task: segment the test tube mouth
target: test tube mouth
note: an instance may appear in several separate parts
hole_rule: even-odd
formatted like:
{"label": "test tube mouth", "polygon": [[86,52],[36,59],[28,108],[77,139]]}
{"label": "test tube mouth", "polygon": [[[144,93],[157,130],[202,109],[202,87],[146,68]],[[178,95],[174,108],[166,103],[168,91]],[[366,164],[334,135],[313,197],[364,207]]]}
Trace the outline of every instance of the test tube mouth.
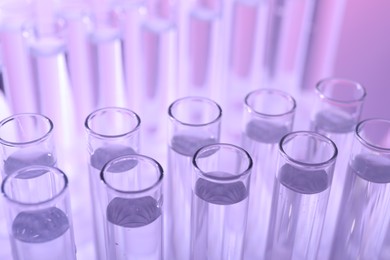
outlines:
{"label": "test tube mouth", "polygon": [[371,148],[370,149],[383,152],[390,153],[390,120],[386,119],[376,118],[371,118],[362,121],[356,125],[355,135],[356,137],[365,147]]}
{"label": "test tube mouth", "polygon": [[[6,176],[1,185],[1,191],[5,199],[10,203],[26,207],[44,207],[51,204],[59,198],[65,196],[68,186],[69,181],[65,173],[61,170],[55,167],[40,165],[32,165],[20,169]],[[50,185],[55,185],[47,193],[46,198],[34,200],[38,197],[35,193],[36,192],[46,188],[39,184],[37,179],[43,179],[47,174],[51,174],[45,182],[50,182]],[[20,190],[17,185],[22,185],[33,181],[37,182],[35,190],[34,194],[30,194],[25,190]],[[28,199],[17,199],[16,197],[18,193],[23,193]]]}
{"label": "test tube mouth", "polygon": [[[112,138],[119,138],[127,136],[132,134],[138,130],[140,126],[141,122],[139,115],[133,111],[125,108],[117,107],[107,107],[96,110],[87,116],[84,125],[87,133],[97,138],[103,139]],[[120,127],[114,127],[115,122],[125,126],[125,130]],[[111,117],[115,117],[114,121]],[[116,131],[118,132],[111,132]],[[117,130],[120,129],[120,131]]]}
{"label": "test tube mouth", "polygon": [[[52,132],[54,127],[53,122],[49,118],[45,116],[40,114],[30,113],[20,113],[6,118],[0,121],[0,143],[4,145],[12,147],[19,146],[27,146],[34,143],[38,143],[44,140],[48,139]],[[14,134],[19,131],[19,137],[9,138],[3,137],[10,132]],[[37,126],[43,130],[38,130],[34,127]],[[26,127],[27,129],[22,129]]]}
{"label": "test tube mouth", "polygon": [[[189,96],[178,99],[171,104],[168,109],[168,114],[171,120],[175,121],[182,125],[194,127],[200,127],[210,125],[220,121],[222,114],[222,110],[220,106],[214,101],[208,98],[204,97],[193,96]],[[194,114],[201,114],[200,110],[204,111],[203,115],[198,118],[195,117],[191,118],[195,120],[188,119],[186,113],[188,109],[197,110]],[[206,115],[205,116],[206,112],[211,112]]]}
{"label": "test tube mouth", "polygon": [[[100,179],[106,186],[110,190],[116,193],[124,195],[134,195],[152,192],[160,187],[163,179],[163,168],[155,159],[141,154],[130,154],[114,158],[105,164],[100,173]],[[143,178],[151,178],[142,184],[138,184],[137,188],[129,187],[136,184],[115,181],[108,175],[119,177],[124,174],[133,174],[138,176],[131,176],[140,180]],[[137,169],[141,167],[147,167],[147,170]]]}
{"label": "test tube mouth", "polygon": [[357,82],[348,79],[338,78],[326,78],[319,81],[316,86],[316,90],[319,94],[321,98],[324,98],[330,101],[342,104],[349,105],[363,102],[367,94],[364,86]]}
{"label": "test tube mouth", "polygon": [[[259,89],[251,92],[247,94],[244,101],[247,108],[255,113],[260,116],[269,117],[280,117],[285,115],[294,114],[296,107],[296,101],[292,96],[285,92],[280,90],[273,89],[269,89],[263,88],[265,89]],[[262,102],[273,102],[274,105],[279,104],[273,108],[270,106],[265,106]],[[258,101],[253,100],[259,96],[263,96],[263,100]],[[259,108],[257,105],[257,103],[265,107]],[[285,106],[281,106],[280,104],[285,104]]]}
{"label": "test tube mouth", "polygon": [[[193,165],[197,171],[201,176],[203,178],[210,181],[222,183],[227,183],[234,182],[243,178],[244,178],[250,174],[253,166],[253,161],[249,153],[244,149],[238,146],[232,144],[226,143],[218,143],[216,144],[212,144],[204,146],[196,151],[193,157],[192,162]],[[246,161],[244,165],[240,171],[234,174],[224,175],[223,176],[219,175],[213,175],[212,173],[220,171],[216,170],[210,171],[205,169],[199,164],[199,159],[206,158],[215,154],[222,149],[229,151],[239,153]],[[222,157],[218,159],[223,159]]]}
{"label": "test tube mouth", "polygon": [[[336,144],[329,138],[323,135],[316,132],[308,131],[295,131],[287,134],[280,140],[279,145],[279,150],[282,156],[290,162],[297,166],[318,168],[316,167],[325,167],[335,162],[338,154],[338,150]],[[323,152],[325,148],[326,155],[319,158],[308,160],[304,160],[293,154],[297,149],[292,147],[287,147],[290,141],[310,142],[311,148],[317,149],[322,143]],[[305,152],[311,152],[305,147]],[[303,149],[304,143],[299,144]]]}

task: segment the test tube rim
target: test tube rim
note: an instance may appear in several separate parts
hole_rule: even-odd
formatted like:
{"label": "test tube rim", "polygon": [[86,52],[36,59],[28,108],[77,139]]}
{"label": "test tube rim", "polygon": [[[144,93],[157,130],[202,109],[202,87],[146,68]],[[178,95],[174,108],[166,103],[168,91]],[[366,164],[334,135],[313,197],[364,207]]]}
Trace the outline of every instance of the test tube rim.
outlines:
{"label": "test tube rim", "polygon": [[47,140],[53,131],[54,127],[54,125],[50,118],[42,114],[36,113],[19,113],[10,116],[0,121],[0,128],[9,122],[18,118],[25,117],[33,117],[37,118],[42,119],[43,122],[47,123],[48,129],[41,137],[32,139],[33,140],[22,142],[8,141],[4,139],[3,139],[0,134],[0,143],[6,146],[13,147],[21,147],[26,146],[46,140]]}
{"label": "test tube rim", "polygon": [[[32,165],[30,166],[24,167],[6,176],[2,182],[1,187],[1,192],[4,198],[9,202],[13,204],[25,207],[44,207],[51,204],[56,200],[66,195],[68,188],[69,184],[69,180],[66,174],[60,169],[56,167],[43,165]],[[63,187],[52,197],[46,200],[31,203],[23,202],[16,200],[7,195],[6,186],[10,180],[19,174],[21,174],[30,170],[46,170],[60,175],[63,179]]]}
{"label": "test tube rim", "polygon": [[[253,160],[249,153],[243,148],[239,146],[229,143],[216,143],[212,144],[206,145],[197,150],[192,158],[192,164],[196,170],[197,174],[200,174],[202,178],[213,182],[218,181],[216,182],[223,183],[228,183],[239,180],[250,174],[253,167]],[[232,175],[231,177],[218,177],[209,175],[198,166],[197,161],[198,154],[204,150],[205,149],[210,149],[215,146],[223,146],[232,148],[238,150],[243,153],[248,160],[248,165],[246,169],[240,173],[236,175]]]}
{"label": "test tube rim", "polygon": [[[100,172],[100,179],[105,186],[110,190],[116,193],[124,195],[134,195],[146,193],[154,190],[158,188],[162,183],[164,175],[164,171],[160,163],[156,160],[148,156],[140,154],[127,154],[129,155],[125,155],[117,157],[113,159],[112,159],[106,163]],[[104,174],[109,167],[114,163],[125,160],[129,159],[130,158],[138,158],[147,161],[152,164],[153,164],[156,169],[157,169],[159,173],[159,177],[157,179],[153,184],[146,188],[138,190],[124,190],[118,189],[114,187],[108,182],[107,182],[105,177]]]}
{"label": "test tube rim", "polygon": [[[188,96],[177,99],[169,105],[168,110],[168,114],[170,119],[173,121],[177,122],[182,125],[186,126],[195,127],[202,127],[213,124],[221,120],[222,116],[222,109],[218,103],[211,99],[206,97],[198,96]],[[218,112],[218,114],[214,119],[209,121],[210,122],[202,123],[196,123],[198,124],[184,122],[180,120],[173,115],[173,107],[183,100],[191,100],[189,99],[205,101],[211,104],[215,105],[216,108]]]}
{"label": "test tube rim", "polygon": [[[112,139],[124,137],[132,134],[136,132],[140,127],[141,123],[141,119],[139,115],[135,112],[133,110],[121,107],[105,107],[92,111],[86,118],[84,124],[87,133],[97,138],[104,139]],[[136,122],[136,123],[132,130],[126,132],[121,134],[109,135],[105,134],[101,134],[92,129],[89,124],[90,120],[91,119],[96,115],[107,110],[118,110],[124,112],[125,112],[135,118]]]}
{"label": "test tube rim", "polygon": [[[336,145],[331,139],[324,135],[313,131],[294,131],[289,133],[282,137],[279,143],[279,151],[280,153],[287,161],[299,166],[306,167],[311,167],[315,168],[320,167],[325,167],[332,164],[333,163],[335,163],[338,155],[338,149]],[[311,163],[303,162],[299,160],[292,158],[285,150],[283,146],[284,142],[289,138],[293,138],[293,136],[297,136],[298,135],[303,135],[321,138],[324,141],[330,144],[334,151],[331,157],[328,159],[318,163]]]}
{"label": "test tube rim", "polygon": [[388,124],[389,124],[389,130],[390,128],[390,120],[383,118],[369,118],[364,120],[363,120],[356,125],[355,130],[355,135],[356,137],[359,141],[361,143],[366,147],[372,150],[379,151],[383,152],[390,153],[390,147],[386,148],[387,147],[381,147],[373,144],[368,141],[362,136],[360,134],[363,126],[368,123],[373,122],[384,122]]}
{"label": "test tube rim", "polygon": [[[344,78],[342,78],[329,77],[321,80],[316,84],[315,89],[318,93],[320,97],[335,103],[347,105],[352,105],[356,103],[362,103],[364,100],[367,94],[367,92],[364,86],[360,83],[356,81]],[[361,91],[361,95],[358,98],[349,100],[345,100],[334,98],[331,97],[327,95],[320,89],[324,84],[324,83],[331,82],[334,81],[338,81],[348,83],[356,86],[356,89]]]}
{"label": "test tube rim", "polygon": [[[244,103],[246,107],[249,111],[252,111],[257,115],[269,118],[270,117],[280,117],[291,114],[294,114],[297,106],[295,98],[287,92],[275,89],[267,88],[262,88],[249,92],[244,99]],[[291,108],[286,112],[282,113],[278,113],[272,114],[268,113],[260,112],[252,108],[252,107],[249,103],[249,98],[253,95],[251,94],[260,93],[258,92],[271,93],[276,93],[280,95],[282,97],[291,102]]]}

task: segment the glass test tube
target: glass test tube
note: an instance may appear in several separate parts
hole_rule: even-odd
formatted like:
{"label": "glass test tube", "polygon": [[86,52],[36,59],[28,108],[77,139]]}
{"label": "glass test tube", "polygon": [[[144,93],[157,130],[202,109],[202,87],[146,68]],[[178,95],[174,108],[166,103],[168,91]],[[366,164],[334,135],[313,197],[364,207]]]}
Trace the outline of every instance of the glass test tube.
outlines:
{"label": "glass test tube", "polygon": [[278,87],[289,87],[284,90],[296,95],[300,94],[300,89],[304,74],[308,51],[311,43],[311,32],[316,14],[317,0],[269,0],[269,7],[265,47],[263,71],[266,77],[265,81]]}
{"label": "glass test tube", "polygon": [[390,179],[390,120],[380,119],[368,119],[361,122],[356,126],[355,137],[351,151],[349,163],[341,201],[341,209],[338,218],[333,240],[333,246],[329,249],[331,253],[330,259],[380,259],[379,256],[387,230],[390,218],[390,213],[388,209],[390,204],[390,193],[389,189]]}
{"label": "glass test tube", "polygon": [[71,76],[72,85],[71,86],[71,95],[74,106],[75,113],[74,118],[77,129],[77,134],[82,134],[83,122],[90,112],[97,108],[97,98],[94,92],[94,88],[92,74],[91,54],[89,50],[88,39],[89,41],[88,32],[91,26],[91,14],[89,9],[85,0],[70,0],[66,1],[62,1],[61,5],[58,9],[58,16],[66,22],[66,32],[64,36],[67,47],[67,57],[69,72]]}
{"label": "glass test tube", "polygon": [[191,95],[208,97],[219,102],[221,101],[221,95],[225,93],[219,90],[223,79],[224,49],[224,45],[222,40],[224,36],[223,9],[223,5],[221,0],[192,0],[182,4],[179,29],[180,33],[179,38],[180,64],[179,69],[181,70],[180,74],[178,92],[180,96],[189,96]]}
{"label": "glass test tube", "polygon": [[4,119],[0,122],[0,142],[2,149],[2,159],[3,163],[2,174],[4,177],[26,166],[35,165],[56,166],[57,162],[55,147],[53,139],[53,122],[48,118],[40,114],[26,113],[12,115]]}
{"label": "glass test tube", "polygon": [[149,154],[155,154],[157,149],[150,149],[158,142],[163,141],[166,136],[166,117],[155,117],[162,109],[166,109],[173,100],[172,94],[173,94],[177,85],[177,38],[176,17],[177,1],[167,0],[152,0],[148,1],[134,1],[135,6],[127,8],[124,27],[126,32],[125,39],[125,48],[127,72],[128,95],[143,120],[143,128],[146,134],[141,137],[141,142]]}
{"label": "glass test tube", "polygon": [[28,47],[30,58],[31,70],[33,74],[34,91],[38,93],[38,109],[39,113],[47,115],[57,127],[54,137],[58,144],[58,149],[61,149],[72,143],[71,141],[74,135],[73,109],[73,105],[71,97],[71,83],[66,56],[67,48],[64,38],[66,31],[66,26],[63,20],[59,19],[55,16],[55,10],[53,1],[46,0],[44,1],[34,1],[33,6],[35,14],[31,23],[26,23],[23,29],[23,34],[25,38],[25,42]]}
{"label": "glass test tube", "polygon": [[74,239],[70,202],[68,190],[68,180],[65,174],[59,169],[42,165],[35,165],[20,169],[7,176],[2,183],[2,193],[5,199],[8,216],[8,227],[13,257],[14,259],[49,260],[55,259],[76,260],[76,249]]}
{"label": "glass test tube", "polygon": [[251,186],[249,200],[247,228],[245,238],[245,242],[244,259],[263,259],[264,255],[273,193],[273,189],[275,181],[276,163],[278,145],[281,138],[290,131],[292,131],[296,105],[295,99],[285,92],[273,89],[259,89],[249,93],[245,99],[245,107],[243,119],[244,123],[242,134],[242,147],[250,153],[254,161],[250,184]]}
{"label": "glass test tube", "polygon": [[[57,162],[56,157],[56,153],[52,136],[53,124],[49,118],[39,114],[16,114],[2,120],[0,123],[0,128],[1,160],[1,175],[3,178],[11,173],[29,165],[40,164],[48,166],[55,166]],[[0,221],[0,235],[3,239],[8,238],[7,230],[5,221]],[[4,211],[0,211],[0,218],[4,218]],[[1,253],[1,257],[7,251],[5,247]],[[1,201],[2,206],[3,201]]]}
{"label": "glass test tube", "polygon": [[191,259],[230,259],[235,260],[243,259],[244,234],[246,226],[250,176],[252,168],[252,159],[248,153],[243,149],[231,144],[218,143],[205,146],[196,152],[193,158],[192,191],[193,189],[191,223]]}
{"label": "glass test tube", "polygon": [[222,111],[218,104],[208,98],[198,97],[184,97],[173,102],[170,106],[168,111],[170,120],[169,129],[168,173],[164,185],[165,203],[166,213],[164,222],[166,241],[171,241],[165,244],[166,259],[190,259],[191,202],[191,160],[197,149],[205,145],[219,142],[220,134],[220,128]]}
{"label": "glass test tube", "polygon": [[266,20],[269,5],[267,1],[257,0],[228,0],[224,6],[224,15],[223,19],[226,26],[226,40],[220,40],[220,42],[227,42],[227,59],[224,63],[224,74],[227,78],[225,83],[222,85],[225,90],[223,96],[225,112],[230,115],[229,118],[225,117],[223,123],[226,127],[223,136],[224,140],[235,143],[239,143],[241,129],[240,124],[236,124],[236,120],[231,120],[231,117],[237,118],[241,118],[243,101],[247,94],[263,84],[261,78],[264,73],[259,72],[259,68],[263,67],[263,57],[261,57],[264,49],[266,26]]}
{"label": "glass test tube", "polygon": [[85,125],[87,132],[89,159],[89,180],[92,203],[95,243],[97,259],[111,259],[106,257],[104,237],[105,237],[103,214],[103,210],[99,204],[100,196],[100,183],[99,174],[105,164],[109,161],[117,157],[129,154],[134,154],[139,152],[139,135],[140,119],[137,114],[130,110],[124,108],[114,107],[109,107],[96,110],[86,118]]}
{"label": "glass test tube", "polygon": [[320,81],[317,85],[315,91],[315,98],[313,105],[310,130],[318,132],[326,136],[334,141],[339,151],[338,159],[336,165],[333,184],[332,185],[324,226],[324,230],[321,240],[320,256],[326,259],[331,245],[336,220],[340,205],[341,196],[343,191],[347,166],[348,164],[353,137],[354,128],[359,121],[366,94],[365,89],[362,85],[352,80],[337,78],[328,78]]}
{"label": "glass test tube", "polygon": [[133,154],[116,158],[106,164],[101,173],[101,179],[103,182],[105,192],[101,201],[103,211],[98,213],[103,215],[105,232],[105,240],[107,251],[107,259],[137,259],[154,260],[163,259],[163,194],[162,190],[163,170],[159,163],[149,157],[137,154]]}
{"label": "glass test tube", "polygon": [[328,201],[337,154],[337,149],[334,143],[328,138],[320,134],[313,132],[300,131],[298,132],[292,132],[284,136],[280,142],[276,176],[277,180],[275,184],[272,205],[269,230],[267,242],[265,259],[316,259]]}
{"label": "glass test tube", "polygon": [[4,81],[4,90],[6,94],[6,99],[12,113],[33,113],[38,112],[38,94],[34,88],[31,69],[29,65],[29,58],[28,51],[25,46],[22,34],[22,28],[26,21],[32,18],[32,14],[31,1],[23,0],[17,0],[13,1],[2,1],[0,4],[1,19],[0,24],[0,42],[2,74]]}
{"label": "glass test tube", "polygon": [[92,6],[90,31],[88,32],[89,52],[93,85],[95,88],[95,102],[97,107],[105,107],[116,106],[123,107],[127,105],[125,89],[125,82],[122,44],[123,46],[122,31],[120,24],[120,18],[116,12],[111,8],[108,0],[92,0],[91,3]]}

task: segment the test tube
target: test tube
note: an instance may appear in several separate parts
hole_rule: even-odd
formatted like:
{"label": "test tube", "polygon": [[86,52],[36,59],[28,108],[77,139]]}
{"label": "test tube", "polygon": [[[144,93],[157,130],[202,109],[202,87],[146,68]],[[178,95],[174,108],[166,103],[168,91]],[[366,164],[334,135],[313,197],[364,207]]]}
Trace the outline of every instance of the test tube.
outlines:
{"label": "test tube", "polygon": [[220,89],[223,79],[224,52],[224,44],[220,44],[224,39],[224,26],[223,19],[224,15],[223,4],[221,0],[191,0],[182,4],[179,31],[180,32],[179,39],[180,63],[179,84],[178,92],[180,96],[188,96],[192,95],[199,96],[206,96],[218,102],[222,101],[220,98],[223,93]]}
{"label": "test tube", "polygon": [[163,259],[163,194],[162,190],[163,170],[159,163],[152,158],[137,154],[133,154],[116,158],[106,164],[101,173],[101,179],[103,183],[105,192],[103,192],[101,202],[104,222],[105,234],[105,240],[107,251],[107,259],[148,259],[152,260]]}
{"label": "test tube", "polygon": [[13,115],[4,119],[0,123],[0,142],[2,150],[2,159],[3,163],[2,174],[4,177],[26,166],[35,165],[56,166],[57,162],[55,147],[53,139],[53,123],[49,118],[41,114],[27,113],[22,113]]}
{"label": "test tube", "polygon": [[277,163],[276,181],[274,189],[274,194],[272,205],[269,231],[267,241],[265,259],[316,259],[327,206],[334,169],[338,151],[335,144],[328,138],[318,133],[307,131],[299,131],[289,133],[282,138],[279,145],[279,155]]}
{"label": "test tube", "polygon": [[95,64],[91,64],[91,54],[89,50],[89,31],[91,26],[91,11],[87,5],[86,0],[70,0],[66,1],[62,1],[58,9],[58,15],[66,24],[66,32],[64,37],[67,47],[67,58],[69,73],[71,76],[71,97],[73,102],[75,113],[74,118],[77,128],[77,134],[82,134],[83,122],[90,112],[97,108],[97,98],[94,92],[93,77],[92,69]]}
{"label": "test tube", "polygon": [[66,29],[66,25],[62,19],[58,19],[55,15],[55,9],[53,1],[48,0],[34,1],[32,6],[35,13],[32,21],[24,25],[23,34],[25,38],[25,43],[28,47],[30,58],[30,62],[34,85],[34,90],[38,95],[38,112],[47,115],[57,127],[54,137],[58,144],[58,149],[62,149],[69,146],[74,135],[74,123],[72,119],[74,114],[71,95],[71,83],[66,56],[67,52],[67,48],[64,36]]}
{"label": "test tube", "polygon": [[293,97],[286,92],[274,89],[264,89],[266,88],[253,91],[248,94],[245,99],[245,107],[243,119],[244,123],[242,134],[242,147],[250,153],[254,161],[253,169],[251,176],[247,228],[245,236],[245,242],[244,259],[263,259],[264,255],[271,208],[271,204],[275,179],[277,152],[279,142],[282,137],[292,130],[295,113],[296,103]]}
{"label": "test tube", "polygon": [[218,143],[205,146],[197,151],[193,157],[192,190],[193,189],[191,223],[191,255],[190,259],[229,259],[236,260],[243,259],[243,248],[245,228],[246,226],[250,176],[252,168],[252,159],[248,153],[243,149],[235,145],[223,143]]}
{"label": "test tube", "polygon": [[265,81],[278,87],[288,87],[288,89],[282,89],[296,95],[301,93],[301,83],[305,74],[308,51],[312,43],[312,39],[311,34],[317,13],[316,12],[319,0],[270,0],[268,13],[267,22],[267,29],[265,37],[264,52],[264,60],[262,70],[265,75]]}
{"label": "test tube", "polygon": [[[223,98],[225,103],[224,107],[226,112],[233,117],[241,118],[242,106],[243,101],[248,93],[254,90],[259,86],[264,85],[263,79],[264,74],[261,70],[264,60],[264,49],[268,10],[270,1],[256,0],[227,0],[225,5],[225,12],[224,21],[227,26],[226,31],[227,36],[226,40],[227,44],[227,55],[228,59],[225,63],[227,81],[223,84],[225,91]],[[235,143],[239,140],[240,130],[240,125],[235,123],[235,120],[230,120],[225,117],[223,123],[226,127],[224,133],[226,135],[225,139]]]}
{"label": "test tube", "polygon": [[327,213],[324,225],[324,230],[321,241],[320,255],[326,259],[331,245],[336,220],[340,205],[341,196],[343,191],[347,167],[354,134],[354,128],[359,121],[366,94],[365,88],[360,84],[352,80],[339,78],[326,78],[317,83],[315,90],[315,98],[313,101],[313,107],[311,115],[311,123],[310,130],[316,131],[326,136],[334,141],[340,153],[337,160],[333,184],[332,184]]}
{"label": "test tube", "polygon": [[8,217],[8,227],[11,245],[12,249],[13,259],[20,259],[43,260],[55,259],[76,260],[76,249],[74,239],[70,202],[68,190],[68,180],[66,175],[59,169],[42,165],[34,165],[20,169],[5,177],[2,183],[1,190],[5,200]]}
{"label": "test tube", "polygon": [[192,167],[191,160],[197,149],[205,145],[219,142],[222,111],[219,105],[210,99],[202,97],[184,97],[173,102],[170,106],[168,110],[170,121],[169,127],[168,160],[168,173],[164,185],[165,203],[166,213],[164,222],[165,230],[165,241],[171,241],[165,244],[166,259],[190,259],[190,241],[191,219],[191,199],[192,195],[191,182],[191,171]]}
{"label": "test tube", "polygon": [[1,19],[0,24],[0,43],[2,74],[4,81],[4,91],[6,94],[6,99],[12,113],[34,113],[38,112],[38,93],[34,88],[32,71],[29,62],[29,55],[23,38],[22,29],[26,22],[32,18],[33,12],[31,1],[23,0],[17,0],[13,1],[2,1],[0,4]]}
{"label": "test tube", "polygon": [[104,222],[102,212],[103,210],[100,203],[99,190],[100,181],[99,174],[105,164],[109,161],[117,157],[129,154],[133,154],[139,152],[139,139],[140,117],[134,112],[125,108],[113,107],[109,107],[96,110],[89,115],[86,119],[85,124],[87,135],[89,158],[89,176],[90,192],[92,200],[92,206],[95,244],[97,259],[107,259],[104,239],[105,235],[104,226]]}
{"label": "test tube", "polygon": [[131,1],[117,0],[113,0],[112,5],[118,15],[122,32],[123,46],[123,57],[125,68],[126,92],[125,94],[129,104],[136,110],[138,110],[143,121],[143,127],[145,134],[141,138],[141,142],[147,153],[156,155],[156,149],[152,148],[155,143],[163,141],[166,135],[165,118],[161,117],[156,118],[155,114],[159,112],[161,108],[166,108],[169,102],[173,100],[172,96],[175,90],[177,83],[177,48],[176,9],[177,3],[173,0],[135,0]]}
{"label": "test tube", "polygon": [[388,209],[390,204],[390,194],[389,190],[390,176],[390,120],[382,119],[368,119],[361,122],[356,126],[355,137],[350,154],[350,158],[344,187],[341,202],[341,207],[333,239],[333,247],[330,248],[331,255],[330,259],[379,259],[380,253],[387,230],[390,218],[390,213]]}
{"label": "test tube", "polygon": [[90,28],[88,34],[88,41],[90,62],[92,78],[92,83],[95,88],[95,99],[96,107],[109,107],[113,106],[120,107],[127,107],[127,102],[125,88],[125,77],[124,73],[122,28],[120,26],[120,19],[110,6],[110,1],[106,0],[90,0],[91,8]]}

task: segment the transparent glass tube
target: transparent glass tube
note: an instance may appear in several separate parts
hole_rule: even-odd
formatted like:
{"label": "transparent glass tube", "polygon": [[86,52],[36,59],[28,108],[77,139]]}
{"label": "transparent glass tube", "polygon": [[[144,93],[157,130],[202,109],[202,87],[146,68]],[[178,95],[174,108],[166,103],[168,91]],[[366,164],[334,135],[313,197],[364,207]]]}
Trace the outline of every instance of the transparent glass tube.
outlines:
{"label": "transparent glass tube", "polygon": [[73,105],[71,95],[71,82],[68,69],[68,63],[66,58],[67,50],[66,42],[63,39],[66,28],[62,20],[54,18],[51,8],[43,5],[49,1],[35,1],[37,12],[32,23],[27,23],[23,29],[23,34],[25,38],[25,42],[28,47],[30,58],[31,71],[33,76],[34,90],[38,95],[38,109],[39,113],[47,115],[57,127],[54,136],[59,149],[67,147],[71,142],[72,137],[74,136]]}
{"label": "transparent glass tube", "polygon": [[16,114],[4,119],[0,122],[0,141],[2,152],[2,163],[3,161],[2,174],[4,177],[24,167],[31,165],[35,165],[56,166],[57,162],[55,147],[53,139],[53,122],[48,118],[40,114],[25,113],[21,114]]}
{"label": "transparent glass tube", "polygon": [[133,154],[116,158],[106,164],[101,173],[101,177],[104,187],[101,196],[102,200],[100,201],[102,210],[99,214],[103,215],[105,232],[105,240],[107,251],[107,259],[148,259],[152,260],[163,259],[163,194],[162,190],[163,170],[159,163],[149,157],[137,154]]}
{"label": "transparent glass tube", "polygon": [[192,192],[191,187],[191,173],[192,167],[191,160],[197,149],[205,145],[219,142],[222,111],[218,104],[208,98],[198,97],[184,97],[173,102],[170,106],[168,111],[170,120],[168,127],[169,128],[168,145],[168,173],[164,185],[165,203],[166,213],[164,222],[165,234],[165,241],[170,241],[165,244],[166,259],[190,259],[191,203]]}
{"label": "transparent glass tube", "polygon": [[2,73],[4,81],[4,89],[7,101],[10,107],[11,113],[34,113],[38,112],[38,93],[34,88],[32,71],[29,65],[29,57],[27,48],[25,46],[22,32],[22,28],[26,21],[32,18],[32,12],[31,3],[26,0],[17,0],[13,1],[3,1],[0,6],[1,17],[0,26],[0,42]]}
{"label": "transparent glass tube", "polygon": [[[222,86],[226,86],[226,90],[223,95],[225,111],[232,117],[241,118],[242,107],[242,103],[248,93],[264,85],[262,81],[264,75],[261,71],[264,60],[264,49],[267,20],[267,16],[269,7],[269,1],[257,0],[229,0],[224,3],[224,21],[226,25],[227,58],[224,69],[227,70],[225,75],[227,78]],[[237,137],[240,133],[240,125],[235,123],[235,120],[231,120],[225,117],[223,124],[225,125],[224,138],[230,142],[237,142]]]}
{"label": "transparent glass tube", "polygon": [[206,96],[218,102],[222,101],[220,97],[223,94],[218,87],[222,85],[223,75],[222,70],[224,63],[224,46],[220,41],[224,38],[223,5],[221,0],[191,0],[182,5],[179,29],[180,33],[179,43],[180,57],[179,76],[180,74],[178,92],[179,96],[186,96],[191,95],[202,96]]}
{"label": "transparent glass tube", "polygon": [[329,200],[321,243],[320,256],[326,259],[331,245],[336,219],[340,206],[340,202],[345,180],[345,174],[348,163],[351,146],[353,141],[354,129],[356,125],[359,121],[366,94],[365,88],[360,84],[351,80],[339,78],[328,78],[322,80],[316,85],[315,92],[315,97],[311,114],[311,121],[310,130],[318,132],[333,140],[340,152],[336,164],[334,179]]}
{"label": "transparent glass tube", "polygon": [[292,131],[296,105],[294,98],[285,92],[273,89],[259,89],[249,93],[245,99],[245,106],[243,118],[242,147],[250,153],[254,161],[250,184],[251,185],[249,200],[247,228],[245,238],[245,242],[244,259],[263,259],[265,250],[267,230],[268,230],[275,177],[277,153],[278,145],[281,138],[290,131]]}
{"label": "transparent glass tube", "polygon": [[95,64],[91,65],[91,54],[89,50],[89,36],[88,32],[91,26],[91,13],[86,4],[85,1],[79,1],[63,1],[58,9],[58,16],[66,22],[66,32],[64,37],[67,47],[67,62],[71,79],[71,96],[74,107],[74,118],[76,125],[78,134],[82,132],[83,122],[90,112],[97,108],[97,98],[94,92],[93,77],[92,69]]}
{"label": "transparent glass tube", "polygon": [[241,148],[231,144],[223,144],[219,143],[205,146],[197,151],[193,158],[192,191],[193,189],[191,223],[191,259],[243,259],[243,250],[244,236],[247,218],[247,212],[249,192],[249,184],[252,167],[252,159],[248,153]]}
{"label": "transparent glass tube", "polygon": [[2,193],[5,199],[6,210],[8,213],[8,227],[13,257],[15,259],[47,260],[52,259],[62,259],[71,260],[76,259],[76,249],[74,239],[70,202],[68,190],[68,180],[65,174],[59,169],[42,165],[33,165],[18,170],[7,176],[2,183]]}
{"label": "transparent glass tube", "polygon": [[390,202],[390,194],[389,190],[390,180],[390,120],[380,119],[367,119],[358,124],[355,131],[355,137],[350,154],[350,158],[344,187],[341,202],[342,209],[339,214],[333,240],[333,246],[330,250],[331,254],[330,259],[380,259],[379,256],[387,230],[390,218],[390,213],[388,209]]}
{"label": "transparent glass tube", "polygon": [[92,204],[95,244],[97,259],[113,259],[111,258],[106,258],[106,251],[104,239],[105,235],[103,218],[101,204],[99,204],[99,189],[100,181],[99,174],[105,164],[109,161],[117,157],[129,154],[139,153],[139,135],[140,119],[137,114],[130,110],[124,108],[112,107],[97,109],[86,118],[85,125],[87,133],[89,160],[89,174],[90,192],[92,200]]}
{"label": "transparent glass tube", "polygon": [[122,30],[119,25],[119,19],[114,11],[109,8],[109,6],[102,3],[95,3],[93,11],[91,15],[91,27],[88,36],[91,71],[93,84],[95,92],[96,107],[123,106],[128,105],[126,100],[124,66],[123,55],[123,47]]}
{"label": "transparent glass tube", "polygon": [[[137,6],[128,8],[124,22],[125,33],[125,52],[127,71],[128,95],[135,109],[139,112],[142,119],[145,134],[141,141],[146,150],[153,147],[155,143],[163,141],[166,136],[166,124],[165,117],[155,117],[161,110],[167,108],[170,102],[174,100],[172,96],[177,85],[177,79],[178,75],[177,70],[178,63],[177,48],[177,25],[176,21],[177,1],[167,0],[152,0],[150,1],[133,1]],[[146,153],[156,155],[156,149],[150,149]]]}
{"label": "transparent glass tube", "polygon": [[311,32],[316,14],[317,0],[271,0],[269,3],[269,8],[267,20],[267,31],[265,37],[264,61],[263,70],[266,76],[265,81],[279,88],[283,87],[285,91],[298,95],[301,91],[300,87],[304,74],[308,51],[311,44]]}
{"label": "transparent glass tube", "polygon": [[277,163],[276,180],[272,205],[269,231],[267,242],[265,259],[316,259],[327,206],[334,169],[338,151],[334,143],[328,138],[320,134],[313,132],[300,131],[298,132],[292,132],[284,136],[280,142],[279,147],[279,155]]}

